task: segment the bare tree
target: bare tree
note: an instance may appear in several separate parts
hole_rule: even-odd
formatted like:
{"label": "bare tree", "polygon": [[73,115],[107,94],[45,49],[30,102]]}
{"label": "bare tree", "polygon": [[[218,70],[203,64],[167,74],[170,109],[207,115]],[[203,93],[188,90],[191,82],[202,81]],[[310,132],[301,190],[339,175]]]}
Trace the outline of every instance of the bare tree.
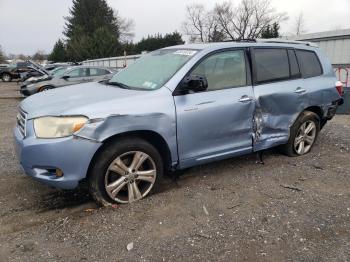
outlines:
{"label": "bare tree", "polygon": [[207,11],[204,6],[205,5],[199,4],[195,4],[187,6],[186,11],[187,16],[185,21],[182,26],[185,34],[189,36],[191,42],[205,42],[222,41],[223,35],[220,27],[213,11]]}
{"label": "bare tree", "polygon": [[224,2],[221,4],[217,4],[214,11],[216,19],[223,30],[227,38],[231,40],[244,39],[256,38],[260,37],[262,31],[269,25],[275,23],[279,23],[287,19],[288,19],[286,13],[278,13],[272,6],[270,0],[244,0],[236,7],[229,1]]}
{"label": "bare tree", "polygon": [[114,10],[114,16],[116,17],[119,31],[119,38],[122,43],[128,42],[130,39],[131,41],[134,36],[134,32],[133,32],[135,25],[133,20],[131,19],[124,18],[120,16],[117,10]]}
{"label": "bare tree", "polygon": [[305,21],[303,13],[301,12],[296,18],[295,20],[294,31],[297,36],[299,36],[304,33],[306,32],[305,27]]}

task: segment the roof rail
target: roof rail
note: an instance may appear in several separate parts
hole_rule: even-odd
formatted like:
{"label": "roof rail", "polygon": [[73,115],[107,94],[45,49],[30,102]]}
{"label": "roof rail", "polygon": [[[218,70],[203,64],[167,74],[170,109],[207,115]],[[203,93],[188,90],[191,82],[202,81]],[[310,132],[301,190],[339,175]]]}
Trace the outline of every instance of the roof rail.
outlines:
{"label": "roof rail", "polygon": [[230,40],[225,40],[222,42],[257,42],[256,39],[251,39],[247,38],[249,39],[244,39]]}
{"label": "roof rail", "polygon": [[256,39],[256,42],[265,43],[276,43],[293,44],[299,44],[306,45],[312,47],[318,47],[318,45],[312,42],[303,41],[287,40],[282,39],[278,39],[272,38],[274,39]]}

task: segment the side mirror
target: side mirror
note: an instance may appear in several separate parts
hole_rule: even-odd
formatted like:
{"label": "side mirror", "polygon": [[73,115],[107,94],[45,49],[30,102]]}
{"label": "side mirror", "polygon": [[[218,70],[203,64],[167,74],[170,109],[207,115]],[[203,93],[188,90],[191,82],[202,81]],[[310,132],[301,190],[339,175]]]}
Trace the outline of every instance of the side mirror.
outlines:
{"label": "side mirror", "polygon": [[61,78],[66,80],[70,78],[70,76],[69,75],[68,75],[61,76],[63,77]]}
{"label": "side mirror", "polygon": [[181,89],[186,90],[191,90],[195,92],[200,92],[205,91],[208,87],[208,82],[206,77],[201,75],[192,75],[187,77],[182,81],[181,85]]}

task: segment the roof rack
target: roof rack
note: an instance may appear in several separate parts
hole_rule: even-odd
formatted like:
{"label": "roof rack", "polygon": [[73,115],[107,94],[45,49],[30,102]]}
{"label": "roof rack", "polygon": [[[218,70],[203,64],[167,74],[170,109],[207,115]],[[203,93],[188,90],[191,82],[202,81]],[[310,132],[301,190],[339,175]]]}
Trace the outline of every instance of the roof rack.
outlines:
{"label": "roof rack", "polygon": [[230,40],[225,40],[222,42],[257,42],[256,39],[251,39],[247,38],[249,39],[244,39]]}
{"label": "roof rack", "polygon": [[318,45],[312,42],[302,41],[289,40],[279,39],[255,39],[256,42],[265,43],[276,43],[293,44],[299,44],[306,45],[312,47],[318,47]]}

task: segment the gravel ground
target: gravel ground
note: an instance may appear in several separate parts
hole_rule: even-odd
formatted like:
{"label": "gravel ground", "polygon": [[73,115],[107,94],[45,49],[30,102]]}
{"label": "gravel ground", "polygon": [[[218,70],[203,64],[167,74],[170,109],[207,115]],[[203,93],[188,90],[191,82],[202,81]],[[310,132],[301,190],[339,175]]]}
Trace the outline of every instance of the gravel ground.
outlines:
{"label": "gravel ground", "polygon": [[265,165],[256,164],[254,154],[197,167],[187,170],[177,183],[172,182],[160,193],[133,204],[102,208],[97,207],[83,188],[73,191],[59,191],[40,184],[23,175],[14,155],[11,130],[14,125],[18,102],[15,84],[0,84],[0,261],[185,261],[350,261],[350,116],[337,116],[324,128],[312,152],[304,157],[292,158],[281,155],[274,149],[265,153]]}

